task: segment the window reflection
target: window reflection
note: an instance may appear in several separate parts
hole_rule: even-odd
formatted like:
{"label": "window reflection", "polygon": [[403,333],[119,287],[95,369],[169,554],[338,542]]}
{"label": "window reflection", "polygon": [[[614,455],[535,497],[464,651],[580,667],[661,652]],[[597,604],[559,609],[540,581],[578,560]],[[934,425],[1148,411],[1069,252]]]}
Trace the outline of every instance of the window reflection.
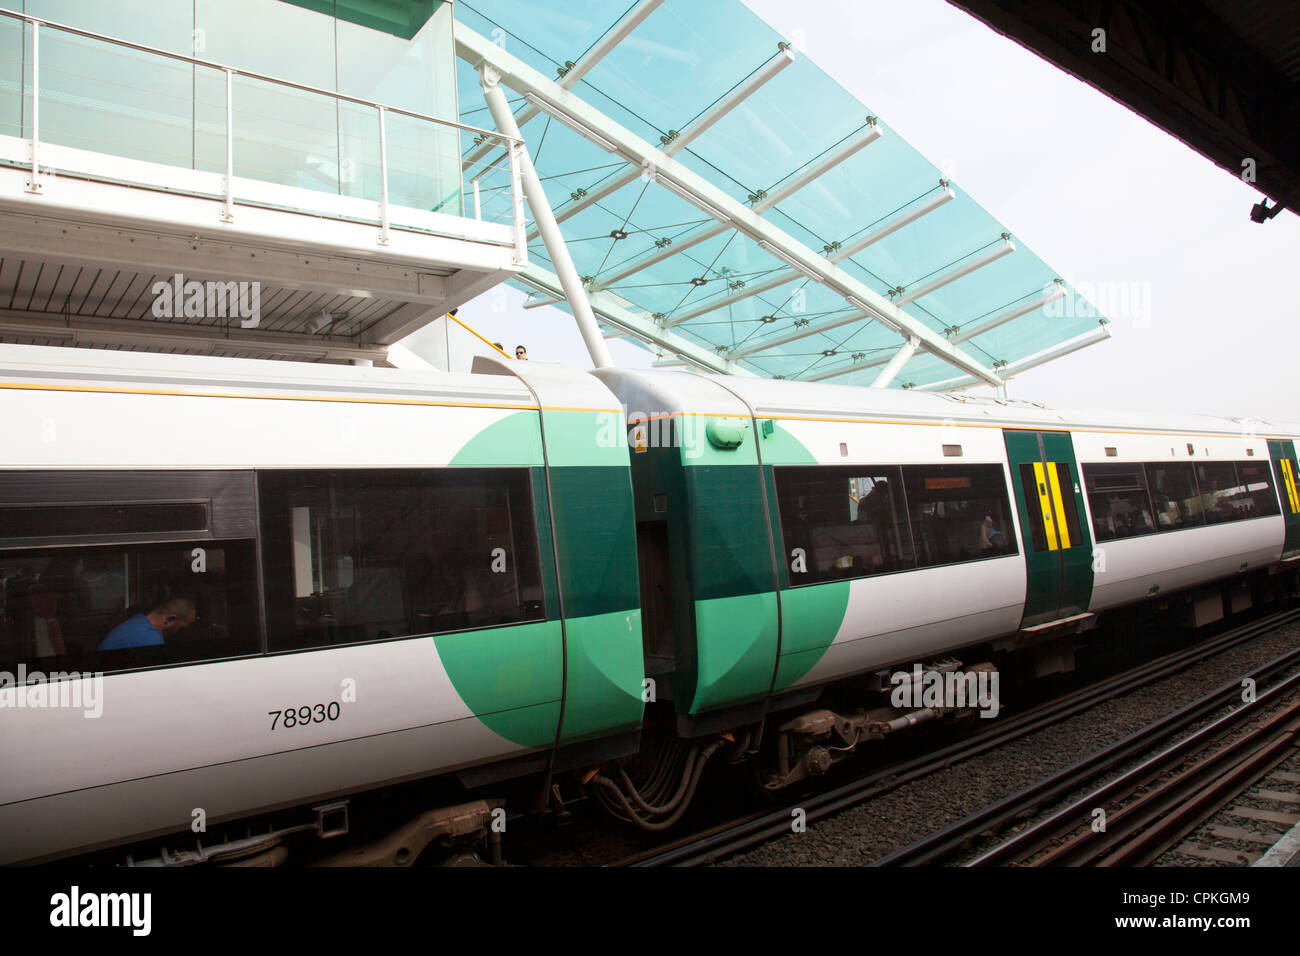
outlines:
{"label": "window reflection", "polygon": [[531,493],[527,471],[456,471],[269,472],[260,477],[269,642],[272,650],[366,641],[541,619],[544,611]]}
{"label": "window reflection", "polygon": [[778,468],[775,472],[781,524],[787,553],[803,552],[791,559],[791,584],[851,578],[1017,553],[1002,467],[996,465]]}

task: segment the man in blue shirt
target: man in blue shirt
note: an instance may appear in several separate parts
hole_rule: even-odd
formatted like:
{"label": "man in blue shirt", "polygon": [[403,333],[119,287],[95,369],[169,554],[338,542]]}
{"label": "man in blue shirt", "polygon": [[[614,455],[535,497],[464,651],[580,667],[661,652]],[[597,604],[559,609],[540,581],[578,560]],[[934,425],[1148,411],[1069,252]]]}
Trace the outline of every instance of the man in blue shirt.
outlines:
{"label": "man in blue shirt", "polygon": [[192,624],[196,617],[196,609],[192,600],[182,597],[174,597],[164,601],[146,614],[140,613],[115,627],[99,646],[100,651],[163,645],[165,640]]}

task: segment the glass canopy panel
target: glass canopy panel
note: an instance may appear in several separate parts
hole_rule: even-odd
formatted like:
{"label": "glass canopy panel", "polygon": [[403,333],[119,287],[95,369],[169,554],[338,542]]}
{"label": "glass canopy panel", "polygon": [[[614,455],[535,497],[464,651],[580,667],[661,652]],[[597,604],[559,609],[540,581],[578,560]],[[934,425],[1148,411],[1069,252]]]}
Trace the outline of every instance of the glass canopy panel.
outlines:
{"label": "glass canopy panel", "polygon": [[[782,50],[781,38],[737,0],[666,0],[572,86],[572,92],[605,117],[655,146],[677,142],[676,160],[733,200],[754,207],[870,129],[869,117],[883,133],[762,213],[770,225],[814,254],[834,257],[843,273],[884,298],[904,294],[1003,247],[1006,234],[1016,250],[901,306],[915,322],[949,339],[1052,289],[1058,275],[954,182],[955,197],[847,258],[839,254],[856,240],[944,194],[941,172],[809,59],[801,54],[727,113],[709,113],[729,92],[766,69]],[[855,316],[843,295],[792,270],[780,257],[669,190],[640,176],[640,170],[543,113],[521,128],[579,273],[597,291],[606,289],[627,302],[630,311],[655,317],[674,333],[764,374],[792,378],[869,365],[831,381],[868,384],[904,341],[898,333],[864,317],[819,332],[821,326]],[[635,5],[627,0],[461,0],[453,6],[459,25],[483,35],[549,78],[559,78]],[[957,344],[973,359],[990,369],[1028,357],[1096,328],[1102,318],[1084,301],[1063,309],[1058,301]],[[910,360],[893,384],[926,385],[967,374],[923,350]],[[491,126],[472,65],[461,61],[457,67],[462,122]],[[529,245],[533,263],[550,268],[544,248],[535,235]],[[695,138],[688,135],[703,115],[713,124]],[[529,104],[512,89],[508,96],[517,112]],[[606,196],[592,197],[626,179]]]}

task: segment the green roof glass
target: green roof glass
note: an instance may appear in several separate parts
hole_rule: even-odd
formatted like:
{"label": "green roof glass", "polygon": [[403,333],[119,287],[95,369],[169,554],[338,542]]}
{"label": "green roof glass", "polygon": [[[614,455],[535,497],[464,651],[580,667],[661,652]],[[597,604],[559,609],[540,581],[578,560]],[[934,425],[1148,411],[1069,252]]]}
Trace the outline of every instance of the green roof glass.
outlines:
{"label": "green roof glass", "polygon": [[[866,364],[831,381],[868,385],[903,342],[899,334],[867,318],[741,356],[735,354],[857,312],[841,294],[799,274],[754,295],[752,288],[791,273],[787,264],[733,228],[691,245],[692,234],[718,225],[694,204],[640,177],[574,214],[584,199],[634,168],[542,112],[521,127],[578,271],[594,289],[605,289],[680,334],[765,376],[812,378]],[[795,51],[797,59],[676,154],[676,159],[737,201],[754,206],[875,123],[884,134],[765,212],[764,218],[817,253],[831,256],[881,224],[942,195],[941,172],[809,59]],[[737,0],[666,0],[571,87],[586,103],[654,145],[665,143],[778,54],[782,38]],[[904,312],[949,340],[1054,288],[1058,274],[953,182],[956,197],[839,263],[848,273],[887,299],[998,248],[1009,234],[1016,250],[904,305]],[[561,76],[629,10],[629,0],[457,0],[455,19],[551,78]],[[1103,319],[1065,285],[1066,298],[961,341],[958,346],[990,370],[1014,363],[1095,330]],[[923,351],[906,365],[893,384],[923,386],[964,376],[958,368]],[[461,121],[492,126],[472,64],[458,63]],[[631,261],[674,245],[690,247],[627,275],[619,274]],[[530,259],[551,267],[539,238],[530,243]],[[530,104],[512,92],[516,112]]]}

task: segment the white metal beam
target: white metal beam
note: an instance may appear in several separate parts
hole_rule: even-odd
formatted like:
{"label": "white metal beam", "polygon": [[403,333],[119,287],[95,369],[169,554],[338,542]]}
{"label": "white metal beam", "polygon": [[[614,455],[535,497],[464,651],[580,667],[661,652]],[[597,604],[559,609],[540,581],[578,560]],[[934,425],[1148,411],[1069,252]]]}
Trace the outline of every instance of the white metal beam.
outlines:
{"label": "white metal beam", "polygon": [[810,336],[834,330],[843,326],[873,317],[865,312],[855,311],[844,315],[832,318],[816,324],[811,324],[781,336],[763,339],[752,344],[734,349],[728,353],[728,357],[737,360],[761,353],[771,348],[797,341]]}
{"label": "white metal beam", "polygon": [[[638,0],[619,20],[558,79],[558,85],[570,90],[588,72],[593,68],[659,6],[664,0]],[[489,143],[484,143],[473,148],[464,158],[462,168],[467,170],[499,147]],[[530,104],[514,114],[517,126],[522,127],[540,112],[535,105]]]}
{"label": "white metal beam", "polygon": [[[1108,325],[1102,324],[1096,329],[1068,340],[1056,346],[1008,364],[1001,369],[1004,382],[1008,378],[1103,341],[1111,337]],[[936,382],[917,389],[927,391],[944,391],[970,387],[985,384],[971,377],[967,376]]]}
{"label": "white metal beam", "polygon": [[[967,340],[991,329],[1042,307],[1065,295],[1062,281],[1057,279],[1053,290],[1028,302],[1009,307],[992,318],[950,339],[955,343]],[[763,351],[766,347],[784,344],[812,334],[830,330],[856,320],[861,316],[852,316],[847,318],[834,319],[785,336],[729,353],[730,358],[740,358]],[[802,378],[803,381],[820,381],[887,364],[888,358],[878,358],[873,360],[834,369]]]}
{"label": "white metal beam", "polygon": [[1005,232],[1002,237],[1002,242],[983,254],[939,274],[920,286],[907,290],[894,301],[901,306],[921,298],[942,287],[998,259],[1015,251],[1016,246]]}
{"label": "white metal beam", "polygon": [[[871,117],[868,126],[789,181],[775,187],[769,195],[754,205],[754,210],[762,215],[819,177],[857,153],[861,149],[880,138],[882,131]],[[731,228],[730,223],[717,223],[710,226],[703,226],[673,240],[670,245],[648,252],[599,279],[591,288],[598,290],[611,287],[626,278],[724,232]]]}
{"label": "white metal beam", "polygon": [[[940,193],[914,208],[899,213],[868,233],[828,257],[828,261],[835,265],[840,263],[954,198],[955,194],[951,188],[944,184]],[[798,270],[792,268],[773,273],[764,280],[747,283],[744,289],[732,295],[672,317],[666,324],[670,327],[682,323],[796,280],[802,276],[812,278],[806,270]]]}
{"label": "white metal beam", "polygon": [[458,55],[474,64],[490,63],[501,73],[502,81],[516,90],[538,92],[553,108],[613,143],[621,153],[689,197],[702,209],[718,211],[735,223],[738,230],[781,251],[791,263],[815,276],[820,282],[884,324],[904,334],[915,335],[934,354],[967,373],[993,385],[1002,384],[998,375],[866,285],[771,223],[663,151],[656,148],[478,33],[466,28],[458,30],[455,39]]}
{"label": "white metal beam", "polygon": [[[541,182],[526,150],[520,149],[515,162],[535,221],[539,227],[549,256],[556,270],[562,288],[594,365],[598,368],[612,367],[614,363],[600,331],[584,288],[554,217]],[[500,132],[517,139],[520,135],[500,84],[501,75],[492,65],[484,63],[479,66],[480,81],[487,103]]]}
{"label": "white metal beam", "polygon": [[1064,285],[1060,279],[1055,279],[1052,290],[1023,304],[1012,306],[984,322],[959,331],[951,340],[955,343],[963,342],[1047,305],[1066,295]]}
{"label": "white metal beam", "polygon": [[830,257],[830,261],[837,263],[845,260],[940,207],[955,198],[955,192],[945,179],[939,181],[939,192],[914,206],[905,208],[862,236],[844,246]]}
{"label": "white metal beam", "polygon": [[[755,377],[754,373],[732,361],[675,333],[666,331],[647,315],[635,313],[624,300],[609,291],[592,294],[589,300],[592,308],[605,324],[622,330],[646,343],[659,346],[709,371],[746,377]],[[559,280],[556,275],[535,264],[530,264],[515,278],[546,295],[558,296],[562,294]]]}
{"label": "white metal beam", "polygon": [[[665,155],[672,156],[684,149],[688,144],[710,128],[764,84],[793,62],[795,58],[788,48],[783,48],[761,67],[682,129],[662,149]],[[557,221],[562,222],[633,182],[642,175],[642,170],[637,168],[616,177],[603,185],[595,187],[584,195],[565,206],[556,214]],[[543,105],[547,112],[563,121],[567,120],[562,112],[555,112]],[[530,242],[539,233],[534,229],[528,236]],[[595,141],[599,142],[601,136],[596,132]]]}
{"label": "white metal beam", "polygon": [[802,377],[800,381],[821,381],[858,371],[878,367],[888,363],[890,357],[883,357],[844,367],[838,368],[812,375]]}
{"label": "white metal beam", "polygon": [[522,309],[529,310],[546,306],[553,306],[565,300],[561,297],[559,298],[551,296],[538,296],[536,297],[531,297],[523,303]]}

